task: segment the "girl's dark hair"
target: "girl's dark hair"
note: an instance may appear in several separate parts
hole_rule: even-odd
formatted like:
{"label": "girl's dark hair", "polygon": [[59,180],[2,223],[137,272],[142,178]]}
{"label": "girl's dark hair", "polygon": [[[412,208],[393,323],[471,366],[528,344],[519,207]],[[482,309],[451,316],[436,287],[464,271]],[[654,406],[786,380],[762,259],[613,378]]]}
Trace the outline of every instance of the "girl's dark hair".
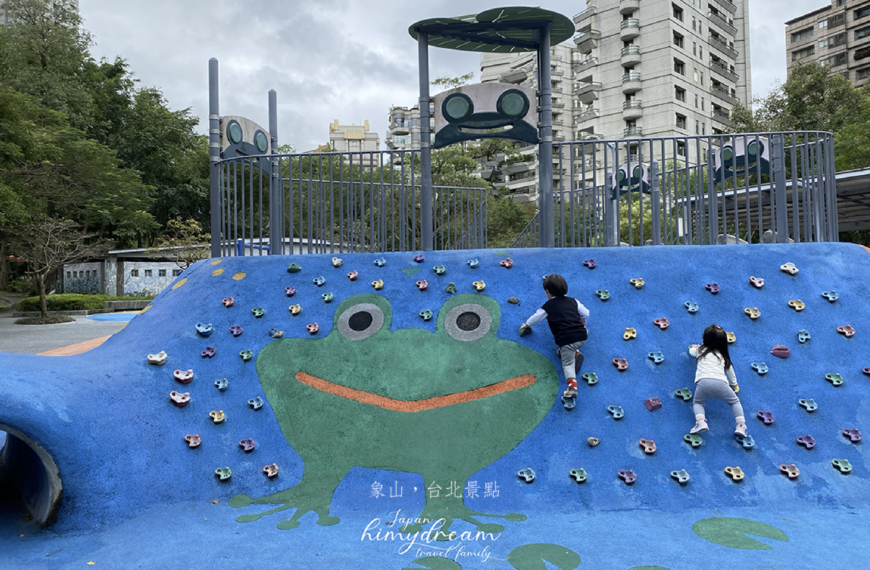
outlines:
{"label": "girl's dark hair", "polygon": [[550,274],[544,279],[543,288],[548,292],[555,297],[567,295],[568,287],[566,280],[559,274]]}
{"label": "girl's dark hair", "polygon": [[724,370],[730,369],[732,365],[728,349],[727,335],[723,328],[714,324],[707,327],[704,331],[702,339],[702,345],[699,350],[699,355],[696,360],[700,360],[708,354],[712,352],[717,353],[724,361]]}

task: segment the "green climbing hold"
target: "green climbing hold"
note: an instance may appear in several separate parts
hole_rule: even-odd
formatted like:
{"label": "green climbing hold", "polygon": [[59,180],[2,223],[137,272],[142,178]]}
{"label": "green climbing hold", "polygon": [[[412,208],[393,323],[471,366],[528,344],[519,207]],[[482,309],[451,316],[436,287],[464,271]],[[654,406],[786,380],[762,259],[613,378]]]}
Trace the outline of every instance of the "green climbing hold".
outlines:
{"label": "green climbing hold", "polygon": [[239,353],[241,358],[246,362],[250,361],[253,357],[253,352],[250,350],[244,350]]}
{"label": "green climbing hold", "polygon": [[761,522],[740,518],[714,517],[701,520],[695,523],[692,528],[693,532],[700,537],[712,543],[732,548],[746,550],[771,550],[773,547],[745,535],[751,535],[780,541],[789,542],[786,534],[777,528]]}
{"label": "green climbing hold", "polygon": [[573,570],[582,564],[580,556],[572,550],[558,545],[546,543],[534,543],[520,546],[512,550],[507,557],[507,561],[517,570],[547,570],[546,562],[562,570]]}
{"label": "green climbing hold", "polygon": [[587,382],[589,386],[596,384],[599,380],[596,373],[591,372],[589,373],[585,373],[582,375],[582,379]]}
{"label": "green climbing hold", "polygon": [[446,292],[447,293],[451,295],[456,293],[457,290],[455,284],[451,282],[447,286],[445,290]]}
{"label": "green climbing hold", "polygon": [[582,467],[578,469],[574,469],[570,470],[570,476],[578,483],[582,483],[586,481],[588,477],[587,472]]}
{"label": "green climbing hold", "polygon": [[605,290],[596,290],[595,294],[601,299],[599,300],[605,301],[609,299],[610,297],[609,291]]}
{"label": "green climbing hold", "polygon": [[252,313],[256,318],[260,318],[265,315],[265,310],[261,307],[257,307],[252,309]]}
{"label": "green climbing hold", "polygon": [[693,397],[693,392],[688,388],[684,388],[676,391],[675,394],[676,396],[681,398],[685,401],[690,401]]}
{"label": "green climbing hold", "polygon": [[446,267],[442,265],[438,265],[433,268],[436,274],[440,276],[440,275],[444,275],[446,272]]}
{"label": "green climbing hold", "polygon": [[531,334],[532,330],[530,327],[525,326],[521,326],[519,330],[519,336],[523,337],[529,335],[527,334]]}
{"label": "green climbing hold", "polygon": [[703,441],[701,437],[697,435],[693,434],[686,434],[683,439],[688,443],[694,448],[696,448],[702,445]]}
{"label": "green climbing hold", "polygon": [[290,273],[295,273],[301,271],[301,266],[295,263],[291,263],[287,268],[287,272]]}
{"label": "green climbing hold", "polygon": [[826,380],[830,381],[833,386],[839,386],[843,384],[845,380],[839,373],[835,373],[831,374],[826,374],[825,377]]}

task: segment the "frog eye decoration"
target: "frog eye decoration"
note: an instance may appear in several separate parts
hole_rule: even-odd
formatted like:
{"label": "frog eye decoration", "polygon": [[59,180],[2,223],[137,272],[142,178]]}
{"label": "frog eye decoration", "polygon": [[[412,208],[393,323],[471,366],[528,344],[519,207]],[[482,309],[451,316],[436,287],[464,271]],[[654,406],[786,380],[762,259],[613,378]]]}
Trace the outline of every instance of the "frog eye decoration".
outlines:
{"label": "frog eye decoration", "polygon": [[342,312],[339,317],[337,323],[337,328],[340,334],[345,338],[349,340],[362,340],[375,334],[383,327],[385,320],[385,316],[383,311],[379,306],[372,303],[359,303],[352,306]]}
{"label": "frog eye decoration", "polygon": [[486,335],[491,329],[493,322],[492,314],[482,305],[475,303],[464,303],[456,306],[449,310],[444,321],[445,330],[453,339],[466,342],[478,340]]}

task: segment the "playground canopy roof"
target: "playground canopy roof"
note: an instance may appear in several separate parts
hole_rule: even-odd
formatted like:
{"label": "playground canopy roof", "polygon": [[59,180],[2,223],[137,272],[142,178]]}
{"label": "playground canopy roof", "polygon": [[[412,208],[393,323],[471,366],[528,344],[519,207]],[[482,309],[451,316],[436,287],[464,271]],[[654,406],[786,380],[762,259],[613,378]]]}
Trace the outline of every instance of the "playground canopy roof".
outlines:
{"label": "playground canopy roof", "polygon": [[428,34],[428,45],[440,48],[480,52],[501,52],[505,53],[535,51],[540,43],[540,29],[550,26],[550,44],[555,45],[572,37],[575,30],[572,20],[561,14],[535,7],[504,7],[489,9],[478,14],[451,18],[435,18],[418,21],[409,27],[409,34],[416,40],[420,31]]}

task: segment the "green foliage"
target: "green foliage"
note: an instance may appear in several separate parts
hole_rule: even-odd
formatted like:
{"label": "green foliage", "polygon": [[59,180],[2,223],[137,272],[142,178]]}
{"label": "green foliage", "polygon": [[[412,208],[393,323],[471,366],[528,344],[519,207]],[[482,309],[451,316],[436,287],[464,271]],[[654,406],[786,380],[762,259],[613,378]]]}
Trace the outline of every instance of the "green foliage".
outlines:
{"label": "green foliage", "polygon": [[[149,255],[154,256],[173,257],[177,265],[183,269],[187,268],[195,262],[210,256],[210,236],[202,230],[201,225],[194,219],[182,220],[181,216],[168,221],[165,235],[158,240],[158,247],[149,250]],[[159,248],[164,248],[162,252]]]}
{"label": "green foliage", "polygon": [[456,88],[466,84],[474,78],[474,72],[470,72],[466,74],[458,77],[449,78],[451,77],[442,77],[431,81],[431,85],[448,89]]}
{"label": "green foliage", "polygon": [[[135,297],[129,296],[117,297],[100,294],[57,294],[46,296],[47,310],[52,311],[85,310],[93,310],[104,309],[106,301],[124,301],[151,300],[155,296],[145,296]],[[20,300],[16,306],[17,311],[40,311],[40,299],[37,295]]]}
{"label": "green foliage", "polygon": [[488,247],[493,248],[509,247],[527,225],[534,215],[534,205],[530,203],[519,204],[508,198],[501,198],[492,196],[488,199],[487,210]]}
{"label": "green foliage", "polygon": [[34,325],[55,324],[72,322],[76,319],[67,315],[57,314],[52,315],[48,315],[44,317],[41,316],[37,317],[26,317],[20,318],[15,321],[15,324],[24,325]]}

